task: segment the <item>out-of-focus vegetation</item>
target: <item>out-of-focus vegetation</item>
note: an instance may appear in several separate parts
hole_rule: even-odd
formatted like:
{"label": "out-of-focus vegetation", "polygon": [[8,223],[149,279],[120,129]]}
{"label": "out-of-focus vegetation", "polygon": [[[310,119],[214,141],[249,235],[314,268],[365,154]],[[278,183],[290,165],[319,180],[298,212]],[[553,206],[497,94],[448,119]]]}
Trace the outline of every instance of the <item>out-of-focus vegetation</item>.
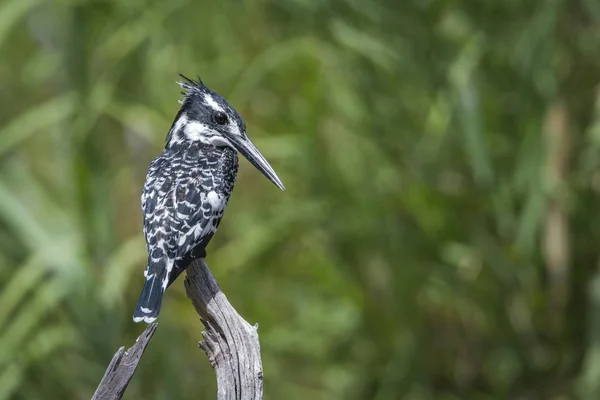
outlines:
{"label": "out-of-focus vegetation", "polygon": [[[144,327],[130,320],[141,286],[145,257],[139,197],[147,166],[160,151],[180,98],[177,73],[201,77],[209,87],[223,94],[245,116],[250,134],[289,188],[283,194],[244,161],[224,222],[209,249],[208,261],[230,300],[250,322],[259,322],[264,365],[266,399],[600,399],[600,4],[595,0],[398,1],[322,0],[195,1],[112,0],[1,0],[0,17],[0,399],[89,399],[117,347],[131,343]],[[196,345],[202,327],[179,282],[168,290],[158,330],[125,396],[130,399],[193,399],[214,397],[215,381],[210,365]]]}

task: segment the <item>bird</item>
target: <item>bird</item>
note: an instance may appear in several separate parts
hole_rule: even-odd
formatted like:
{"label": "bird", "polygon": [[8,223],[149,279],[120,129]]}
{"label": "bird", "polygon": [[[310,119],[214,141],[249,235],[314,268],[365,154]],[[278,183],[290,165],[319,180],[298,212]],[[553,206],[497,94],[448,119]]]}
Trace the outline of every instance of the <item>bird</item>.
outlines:
{"label": "bird", "polygon": [[148,261],[144,273],[145,282],[133,315],[134,322],[153,323],[160,313],[163,296],[166,290],[195,258],[206,258],[206,247],[219,226],[236,180],[238,169],[238,152],[280,189],[285,190],[283,183],[268,162],[247,135],[245,122],[238,112],[219,94],[209,89],[199,78],[194,80],[180,74],[182,80],[177,82],[182,90],[183,99],[179,101],[181,106],[166,137],[166,145],[162,152],[149,166],[141,197],[143,220],[143,228],[148,254]]}

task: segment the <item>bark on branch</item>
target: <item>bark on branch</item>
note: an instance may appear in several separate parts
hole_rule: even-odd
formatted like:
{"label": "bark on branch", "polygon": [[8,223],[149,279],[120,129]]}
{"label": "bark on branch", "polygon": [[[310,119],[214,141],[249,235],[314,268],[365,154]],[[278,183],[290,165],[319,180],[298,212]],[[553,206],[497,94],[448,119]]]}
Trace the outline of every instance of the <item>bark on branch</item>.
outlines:
{"label": "bark on branch", "polygon": [[[263,377],[257,326],[252,326],[241,317],[229,302],[221,290],[206,263],[204,258],[193,260],[187,271],[187,275],[184,282],[187,294],[201,318],[206,328],[202,335],[205,341],[198,344],[205,352],[216,373],[218,389],[217,400],[263,400]],[[116,400],[121,399],[132,377],[143,354],[158,325],[154,323],[148,326],[132,348],[124,352],[124,346],[117,351],[95,393],[92,400]]]}
{"label": "bark on branch", "polygon": [[121,399],[132,377],[145,350],[154,334],[157,327],[157,323],[151,323],[138,338],[133,346],[126,351],[121,347],[114,356],[109,365],[102,380],[92,398],[92,400],[116,400]]}
{"label": "bark on branch", "polygon": [[193,261],[186,271],[185,286],[187,294],[199,314],[206,329],[202,334],[204,341],[199,343],[199,347],[205,351],[216,373],[218,389],[218,400],[262,400],[263,386],[263,376],[259,342],[257,330],[258,326],[251,325],[241,317],[229,302],[217,283],[203,257]]}

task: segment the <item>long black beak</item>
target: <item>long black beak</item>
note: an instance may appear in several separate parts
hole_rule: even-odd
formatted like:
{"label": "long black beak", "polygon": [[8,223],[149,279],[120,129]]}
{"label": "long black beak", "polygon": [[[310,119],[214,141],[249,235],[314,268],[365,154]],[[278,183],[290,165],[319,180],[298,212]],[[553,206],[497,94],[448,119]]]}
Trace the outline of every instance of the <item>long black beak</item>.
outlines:
{"label": "long black beak", "polygon": [[285,188],[282,182],[268,162],[252,142],[246,135],[237,136],[234,138],[230,138],[233,145],[237,150],[240,153],[273,183],[284,192]]}

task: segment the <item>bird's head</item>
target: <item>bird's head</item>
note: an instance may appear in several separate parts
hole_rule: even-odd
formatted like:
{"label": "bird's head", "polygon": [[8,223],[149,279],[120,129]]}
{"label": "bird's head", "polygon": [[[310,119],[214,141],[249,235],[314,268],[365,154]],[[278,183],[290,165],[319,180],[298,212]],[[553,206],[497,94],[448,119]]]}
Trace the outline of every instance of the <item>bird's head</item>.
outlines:
{"label": "bird's head", "polygon": [[285,190],[284,185],[268,162],[248,137],[246,133],[246,126],[244,121],[238,113],[223,97],[207,88],[199,79],[196,81],[180,75],[183,79],[179,84],[183,90],[184,99],[179,101],[182,105],[173,123],[167,138],[167,148],[199,142],[217,147],[229,147],[239,152],[281,190]]}

